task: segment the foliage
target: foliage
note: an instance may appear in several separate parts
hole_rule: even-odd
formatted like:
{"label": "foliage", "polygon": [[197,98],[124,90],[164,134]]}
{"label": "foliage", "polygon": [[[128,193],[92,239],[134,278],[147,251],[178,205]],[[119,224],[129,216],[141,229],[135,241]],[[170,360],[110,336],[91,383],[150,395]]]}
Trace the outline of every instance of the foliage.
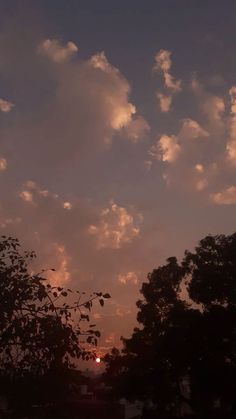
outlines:
{"label": "foliage", "polygon": [[123,348],[121,352],[115,350],[104,358],[107,365],[106,376],[107,381],[112,384],[115,392],[130,399],[139,398],[153,403],[155,407],[155,414],[159,418],[172,418],[182,416],[188,413],[200,418],[235,417],[236,344],[236,234],[228,236],[208,236],[201,241],[193,253],[186,250],[182,263],[178,265],[177,258],[170,257],[165,265],[153,270],[148,276],[148,282],[142,285],[141,292],[143,299],[137,302],[138,312],[137,319],[141,326],[135,328],[130,339],[123,339]]}
{"label": "foliage", "polygon": [[1,377],[13,378],[27,375],[36,376],[45,375],[49,370],[73,368],[73,359],[88,359],[95,356],[95,351],[85,350],[86,342],[90,345],[96,345],[100,332],[95,329],[95,325],[91,325],[89,316],[94,300],[99,300],[100,304],[104,305],[104,299],[109,298],[109,294],[98,292],[91,294],[87,299],[85,293],[59,287],[51,286],[44,276],[45,271],[36,274],[29,271],[29,264],[35,257],[35,252],[22,252],[19,241],[15,238],[2,236],[0,243],[0,369]]}

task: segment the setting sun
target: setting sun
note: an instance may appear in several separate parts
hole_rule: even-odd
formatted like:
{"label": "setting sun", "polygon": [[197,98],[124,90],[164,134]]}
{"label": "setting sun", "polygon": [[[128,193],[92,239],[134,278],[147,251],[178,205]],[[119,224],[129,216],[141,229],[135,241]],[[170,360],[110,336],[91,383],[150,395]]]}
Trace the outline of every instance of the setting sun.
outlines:
{"label": "setting sun", "polygon": [[101,362],[101,358],[99,357],[97,357],[95,361],[97,362],[95,363],[100,363]]}

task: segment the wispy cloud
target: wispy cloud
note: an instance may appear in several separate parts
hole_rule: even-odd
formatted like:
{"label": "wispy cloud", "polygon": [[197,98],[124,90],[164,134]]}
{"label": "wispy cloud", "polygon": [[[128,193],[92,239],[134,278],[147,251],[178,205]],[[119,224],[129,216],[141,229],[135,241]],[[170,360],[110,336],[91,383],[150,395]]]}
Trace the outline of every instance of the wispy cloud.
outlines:
{"label": "wispy cloud", "polygon": [[68,42],[64,45],[60,43],[57,39],[47,39],[43,41],[39,44],[39,49],[38,49],[41,54],[46,56],[54,62],[58,64],[68,61],[70,58],[78,52],[78,48],[74,42],[70,41]]}
{"label": "wispy cloud", "polygon": [[164,86],[168,92],[167,94],[160,92],[161,91],[156,92],[156,96],[159,102],[161,112],[166,113],[170,111],[174,95],[182,90],[182,84],[181,80],[177,80],[172,76],[171,71],[172,64],[171,55],[171,51],[161,49],[155,56],[155,64],[153,68],[154,72],[157,72],[162,74],[164,81]]}
{"label": "wispy cloud", "polygon": [[171,55],[171,51],[161,49],[155,56],[155,63],[154,68],[153,66],[154,71],[161,72],[163,76],[166,88],[171,90],[174,92],[178,92],[182,90],[181,85],[181,81],[179,80],[175,80],[173,76],[172,76],[170,72],[172,66]]}
{"label": "wispy cloud", "polygon": [[159,101],[160,108],[161,112],[166,113],[170,111],[172,102],[172,96],[170,95],[166,95],[162,93],[158,93],[157,91],[156,96]]}

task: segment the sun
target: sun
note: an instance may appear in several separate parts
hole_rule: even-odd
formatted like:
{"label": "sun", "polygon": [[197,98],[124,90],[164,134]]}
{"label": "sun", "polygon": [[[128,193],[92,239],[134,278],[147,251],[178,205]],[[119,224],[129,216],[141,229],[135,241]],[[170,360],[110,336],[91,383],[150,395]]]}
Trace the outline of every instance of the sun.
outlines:
{"label": "sun", "polygon": [[96,363],[100,363],[101,362],[101,358],[99,357],[98,357],[95,359]]}

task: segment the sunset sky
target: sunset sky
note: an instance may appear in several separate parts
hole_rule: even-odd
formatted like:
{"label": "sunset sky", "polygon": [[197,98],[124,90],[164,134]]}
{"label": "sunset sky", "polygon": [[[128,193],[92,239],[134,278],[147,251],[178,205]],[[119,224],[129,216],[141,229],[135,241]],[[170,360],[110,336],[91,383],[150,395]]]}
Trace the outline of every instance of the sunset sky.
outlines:
{"label": "sunset sky", "polygon": [[36,251],[38,256],[37,267],[57,269],[48,274],[52,283],[69,286],[82,291],[108,291],[112,297],[103,309],[96,304],[93,310],[93,317],[102,333],[100,353],[119,343],[120,335],[129,336],[135,323],[136,310],[135,303],[140,296],[139,291],[147,273],[173,255],[182,258],[185,249],[192,249],[206,234],[233,233],[236,227],[236,2],[229,0],[98,0],[50,0],[28,1],[0,0],[0,185],[1,191],[0,214],[1,233],[19,238],[24,248]]}

